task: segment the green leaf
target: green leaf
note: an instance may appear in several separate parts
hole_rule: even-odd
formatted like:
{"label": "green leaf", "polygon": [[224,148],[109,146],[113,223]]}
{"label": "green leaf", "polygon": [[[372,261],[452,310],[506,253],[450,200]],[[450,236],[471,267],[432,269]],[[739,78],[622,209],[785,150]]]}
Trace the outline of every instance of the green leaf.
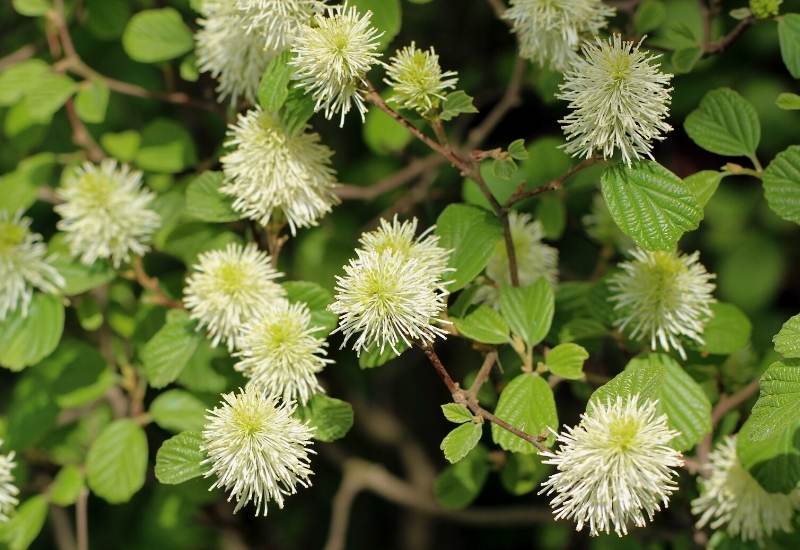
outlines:
{"label": "green leaf", "polygon": [[391,42],[400,30],[402,22],[402,14],[400,0],[348,0],[347,6],[354,6],[363,14],[368,10],[372,11],[371,25],[383,34],[378,40],[381,50],[385,49]]}
{"label": "green leaf", "polygon": [[443,452],[446,459],[451,463],[455,463],[461,460],[476,446],[480,439],[482,434],[482,423],[469,422],[461,425],[450,431],[440,444],[440,448]]}
{"label": "green leaf", "polygon": [[190,134],[183,126],[170,119],[156,118],[142,130],[141,144],[134,160],[141,170],[166,173],[179,173],[193,164],[197,161],[195,146]]}
{"label": "green leaf", "polygon": [[58,297],[44,294],[36,293],[30,303],[27,316],[23,318],[21,308],[18,308],[0,323],[0,365],[13,370],[18,371],[36,363],[50,354],[56,347],[60,341],[64,325],[64,307]]}
{"label": "green leaf", "polygon": [[498,312],[489,306],[481,305],[473,311],[463,318],[451,318],[459,332],[464,336],[478,342],[489,344],[502,344],[510,341],[508,324]]}
{"label": "green leaf", "polygon": [[510,143],[507,149],[508,152],[511,157],[516,160],[524,160],[528,159],[529,155],[528,151],[526,148],[524,139],[517,139]]}
{"label": "green leaf", "polygon": [[776,362],[769,367],[760,379],[760,395],[752,409],[751,414],[742,427],[737,438],[737,451],[742,464],[767,491],[788,493],[794,489],[800,480],[800,446],[798,442],[800,426],[800,365]]}
{"label": "green leaf", "polygon": [[401,342],[397,346],[400,354],[394,352],[391,348],[387,346],[381,351],[380,347],[374,344],[362,351],[358,358],[359,366],[362,369],[369,369],[379,367],[398,357],[409,347],[405,343]]}
{"label": "green leaf", "polygon": [[194,329],[194,324],[186,312],[179,310],[171,310],[167,315],[166,323],[144,346],[141,353],[141,357],[145,373],[151,386],[161,388],[176,380],[192,356],[200,342],[201,337]]}
{"label": "green leaf", "polygon": [[560,239],[566,227],[567,218],[567,214],[564,202],[561,197],[555,194],[547,194],[540,197],[537,204],[534,218],[541,223],[545,238],[555,240]]}
{"label": "green leaf", "polygon": [[260,105],[265,111],[272,112],[276,112],[282,107],[289,95],[290,70],[288,63],[290,52],[286,51],[271,60],[266,67],[261,79],[258,90],[258,100]]}
{"label": "green leaf", "polygon": [[56,157],[51,153],[40,153],[20,161],[15,170],[0,177],[0,188],[2,192],[0,199],[0,209],[5,210],[12,216],[19,210],[25,211],[36,201],[39,189],[51,179],[53,170],[56,165]]}
{"label": "green leaf", "polygon": [[201,431],[205,422],[206,405],[200,400],[187,391],[175,389],[161,393],[155,398],[150,406],[149,413],[157,425],[166,430],[177,433],[184,431]]}
{"label": "green leaf", "polygon": [[692,190],[674,174],[654,161],[641,161],[629,167],[621,165],[608,169],[602,176],[602,192],[612,217],[620,229],[641,247],[648,250],[672,250],[684,232],[697,228],[702,217],[703,213]]}
{"label": "green leaf", "polygon": [[453,509],[460,509],[466,507],[478,496],[486,481],[489,472],[488,451],[481,445],[477,445],[466,457],[457,463],[447,467],[436,479],[434,489],[436,498],[444,508]]}
{"label": "green leaf", "polygon": [[780,109],[787,110],[800,110],[800,95],[792,93],[781,93],[777,98],[775,103]]}
{"label": "green leaf", "polygon": [[800,313],[786,321],[783,325],[778,333],[774,336],[773,341],[775,347],[775,351],[787,358],[800,358]]}
{"label": "green leaf", "polygon": [[711,430],[711,405],[703,390],[693,378],[683,370],[677,362],[667,355],[651,353],[633,359],[628,363],[623,372],[595,391],[591,398],[591,403],[612,401],[618,396],[627,398],[638,393],[640,400],[651,400],[657,402],[657,412],[667,416],[669,426],[680,433],[670,444],[677,450],[683,451],[689,450]]}
{"label": "green leaf", "polygon": [[749,343],[752,326],[748,318],[739,308],[732,304],[717,302],[711,306],[712,316],[705,326],[703,337],[705,343],[702,349],[705,353],[721,355],[729,355],[743,348]]}
{"label": "green leaf", "polygon": [[100,141],[101,144],[108,154],[124,162],[131,162],[136,158],[141,142],[141,136],[137,131],[131,130],[115,133],[106,133],[101,136]]}
{"label": "green leaf", "polygon": [[536,489],[546,476],[550,467],[541,463],[541,458],[537,455],[526,455],[511,453],[506,456],[506,462],[500,473],[501,482],[504,488],[510,493],[517,496],[521,496],[529,493]]}
{"label": "green leaf", "polygon": [[353,413],[352,406],[347,402],[320,394],[315,394],[304,407],[298,409],[297,413],[300,418],[307,421],[315,430],[315,439],[326,442],[334,441],[342,438],[348,433],[353,424]]}
{"label": "green leaf", "polygon": [[46,497],[42,495],[36,495],[22,503],[8,522],[0,523],[0,542],[5,542],[9,550],[25,550],[35,541],[42,529],[47,518],[48,504]]}
{"label": "green leaf", "polygon": [[550,371],[562,378],[569,379],[583,379],[583,365],[590,355],[582,346],[572,343],[564,343],[558,345],[547,353],[545,360],[546,364]]}
{"label": "green leaf", "polygon": [[202,463],[205,457],[201,447],[203,442],[202,434],[198,431],[185,431],[165,441],[159,449],[156,456],[155,473],[156,477],[160,483],[172,485],[182,483],[201,476],[205,473],[205,468]]}
{"label": "green leaf", "polygon": [[84,487],[84,478],[81,469],[75,465],[65,465],[58,473],[50,486],[49,495],[50,501],[59,506],[66,507],[75,503]]}
{"label": "green leaf", "polygon": [[60,408],[64,409],[81,407],[100,399],[116,381],[116,375],[110,368],[104,357],[97,348],[84,342],[67,337],[61,343],[56,350],[36,367],[46,369],[51,373],[52,377],[51,389],[53,397]]}
{"label": "green leaf", "polygon": [[24,100],[25,108],[32,119],[37,122],[48,123],[52,117],[77,90],[77,84],[66,75],[58,73],[47,73],[38,77],[35,87],[26,94]]}
{"label": "green leaf", "polygon": [[770,208],[782,218],[800,224],[800,145],[793,145],[777,155],[770,163],[765,170],[762,178],[766,198]]}
{"label": "green leaf", "polygon": [[127,502],[144,484],[147,467],[148,445],[146,436],[142,428],[131,419],[121,419],[110,423],[99,435],[90,448],[87,456],[86,469],[88,485],[94,493],[112,504]]}
{"label": "green leaf", "polygon": [[513,333],[521,336],[530,349],[543,340],[549,331],[553,320],[555,299],[553,290],[549,283],[543,276],[527,287],[516,287],[505,285],[500,288],[500,308]]}
{"label": "green leaf", "polygon": [[468,113],[476,113],[478,112],[473,103],[473,98],[460,89],[450,93],[446,96],[442,106],[442,110],[439,116],[443,121],[448,121],[456,117],[461,114]]}
{"label": "green leaf", "polygon": [[691,112],[685,120],[684,127],[690,138],[699,146],[718,155],[754,157],[760,138],[760,122],[756,111],[752,104],[731,88],[720,88],[708,92],[702,99],[698,108]]}
{"label": "green leaf", "polygon": [[281,119],[288,134],[295,135],[304,129],[308,121],[314,113],[315,104],[313,100],[310,96],[304,94],[301,88],[294,87],[290,89],[289,95],[281,112]]}
{"label": "green leaf", "polygon": [[492,170],[495,177],[505,182],[509,182],[517,172],[517,165],[513,159],[494,159],[492,162]]}
{"label": "green leaf", "polygon": [[[532,436],[547,435],[546,444],[551,444],[553,439],[552,435],[548,434],[548,428],[555,430],[558,426],[558,417],[552,390],[542,377],[532,373],[522,373],[513,379],[502,391],[494,415]],[[495,424],[491,427],[493,441],[503,449],[515,453],[530,454],[538,452],[536,447],[532,444]]]}
{"label": "green leaf", "polygon": [[150,63],[166,61],[180,56],[192,50],[194,45],[192,32],[183,21],[179,12],[171,8],[145,10],[135,14],[129,21],[125,29],[122,39],[122,44],[125,51],[135,61]]}
{"label": "green leaf", "polygon": [[784,63],[792,76],[796,79],[800,79],[800,14],[794,13],[788,13],[781,16],[778,21],[778,32],[781,55]]}
{"label": "green leaf", "polygon": [[473,417],[469,410],[463,405],[455,403],[448,403],[440,406],[446,419],[451,422],[459,424],[472,421]]}
{"label": "green leaf", "polygon": [[674,51],[671,57],[672,69],[675,74],[685,74],[691,72],[695,65],[701,58],[703,54],[702,48],[698,46],[691,46],[689,47],[681,48]]}
{"label": "green leaf", "polygon": [[452,292],[461,289],[474,279],[486,266],[494,250],[494,245],[502,236],[502,226],[496,217],[480,208],[463,204],[451,204],[444,209],[437,221],[436,232],[440,239],[440,246],[451,251],[449,258],[449,266],[455,270],[447,275],[452,281],[447,288]]}
{"label": "green leaf", "polygon": [[364,141],[371,150],[377,154],[383,155],[400,152],[406,147],[413,138],[409,130],[407,129],[387,114],[378,109],[370,109],[366,116],[365,122],[362,128],[362,133]]}
{"label": "green leaf", "polygon": [[704,208],[718,188],[719,184],[725,175],[721,172],[710,170],[704,170],[691,175],[685,178],[684,182],[689,189],[693,192],[700,208]]}
{"label": "green leaf", "polygon": [[231,222],[240,219],[241,215],[232,208],[232,198],[220,192],[220,188],[223,183],[224,177],[222,173],[217,171],[206,171],[193,180],[186,189],[186,213],[196,219],[208,222]]}
{"label": "green leaf", "polygon": [[51,391],[47,386],[47,381],[40,368],[33,368],[26,372],[14,386],[10,403],[8,407],[7,428],[5,436],[6,444],[12,449],[21,452],[39,443],[46,434],[55,426],[59,411]]}
{"label": "green leaf", "polygon": [[638,35],[643,35],[656,29],[663,23],[666,18],[667,12],[665,5],[661,0],[646,0],[639,4],[634,16],[634,28]]}
{"label": "green leaf", "polygon": [[88,84],[81,87],[75,99],[75,108],[78,115],[84,122],[98,124],[103,122],[105,119],[110,95],[110,91],[107,84],[101,80],[90,80]]}
{"label": "green leaf", "polygon": [[53,7],[51,0],[12,0],[12,4],[15,10],[22,15],[35,17],[44,15]]}
{"label": "green leaf", "polygon": [[65,285],[62,291],[66,296],[72,296],[80,294],[109,282],[115,278],[116,273],[110,263],[100,258],[88,266],[78,259],[73,259],[63,234],[56,234],[49,244],[49,250],[55,257],[51,264],[65,280]]}
{"label": "green leaf", "polygon": [[39,79],[50,72],[50,68],[48,64],[42,60],[38,59],[30,59],[11,66],[0,73],[0,106],[10,106],[16,103],[37,86]]}

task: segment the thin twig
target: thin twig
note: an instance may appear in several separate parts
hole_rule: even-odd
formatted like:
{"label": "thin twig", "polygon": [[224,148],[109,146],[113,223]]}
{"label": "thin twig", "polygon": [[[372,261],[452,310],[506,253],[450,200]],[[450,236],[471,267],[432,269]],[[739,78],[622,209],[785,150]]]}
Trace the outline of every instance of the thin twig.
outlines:
{"label": "thin twig", "polygon": [[75,144],[85,150],[88,159],[94,162],[98,162],[105,158],[105,154],[96,142],[77,113],[72,99],[68,99],[65,103],[65,109],[69,123],[72,129],[72,139]]}
{"label": "thin twig", "polygon": [[0,58],[0,71],[1,71],[11,66],[26,60],[34,56],[36,52],[36,47],[30,44],[20,48],[12,53]]}
{"label": "thin twig", "polygon": [[754,22],[753,17],[749,17],[742,20],[727,34],[717,41],[704,43],[703,50],[704,55],[708,55],[720,53],[726,49],[743,34],[745,30],[751,26]]}
{"label": "thin twig", "polygon": [[468,392],[473,398],[477,398],[478,392],[489,377],[497,358],[497,352],[493,351],[487,354],[481,367],[473,382],[472,386],[469,388]]}
{"label": "thin twig", "polygon": [[84,488],[80,492],[75,507],[77,542],[77,546],[78,550],[89,550],[88,525],[88,499],[89,493],[88,489]]}
{"label": "thin twig", "polygon": [[706,467],[711,448],[714,429],[725,415],[738,407],[759,392],[759,380],[756,379],[736,392],[730,395],[722,395],[712,411],[711,419],[712,423],[712,429],[697,446],[696,459],[698,470],[705,478],[709,473]]}
{"label": "thin twig", "polygon": [[153,293],[151,299],[152,303],[175,309],[185,309],[181,301],[172,299],[163,291],[157,278],[149,276],[144,269],[142,258],[138,256],[135,256],[133,262],[134,276],[136,281],[139,285]]}
{"label": "thin twig", "polygon": [[543,452],[549,449],[542,443],[546,438],[529,434],[524,431],[519,429],[480,406],[477,398],[468,391],[462,390],[457,382],[454,381],[444,366],[431,345],[424,344],[420,346],[451,393],[454,401],[467,407],[476,415],[506,430],[520,438],[530,443],[540,451]]}
{"label": "thin twig", "polygon": [[371,200],[383,194],[394,190],[408,183],[424,173],[441,165],[448,161],[442,156],[435,153],[425,157],[416,159],[400,170],[381,180],[377,183],[369,186],[349,185],[340,185],[335,190],[337,196],[343,199],[364,200]]}
{"label": "thin twig", "polygon": [[529,190],[524,190],[524,183],[520,185],[516,192],[508,199],[504,206],[509,208],[521,201],[537,196],[545,192],[558,190],[563,186],[564,182],[577,173],[599,162],[600,158],[592,157],[583,160],[569,169],[562,175],[539,187]]}

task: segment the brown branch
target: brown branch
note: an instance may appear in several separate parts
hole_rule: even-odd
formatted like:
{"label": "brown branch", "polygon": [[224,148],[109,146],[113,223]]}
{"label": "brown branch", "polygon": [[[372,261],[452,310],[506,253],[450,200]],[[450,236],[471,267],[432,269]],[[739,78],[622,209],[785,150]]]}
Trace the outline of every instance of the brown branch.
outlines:
{"label": "brown branch", "polygon": [[144,269],[141,256],[135,256],[133,262],[134,276],[136,281],[139,285],[153,293],[151,299],[152,303],[175,309],[185,309],[181,301],[172,299],[163,291],[157,278],[149,276]]}
{"label": "brown branch", "polygon": [[424,344],[420,346],[452,395],[454,402],[461,404],[467,407],[476,415],[506,430],[520,438],[530,443],[541,452],[547,451],[549,449],[542,443],[546,438],[531,435],[515,427],[492,413],[481,407],[475,396],[469,391],[462,390],[457,382],[454,381],[444,366],[431,345]]}
{"label": "brown branch", "polygon": [[402,186],[428,171],[433,169],[448,161],[443,156],[434,153],[426,157],[414,160],[402,169],[370,186],[348,185],[341,185],[335,189],[337,196],[346,200],[371,200],[385,193],[389,192]]}
{"label": "brown branch", "polygon": [[706,469],[711,448],[714,429],[725,415],[729,412],[735,409],[759,392],[759,380],[757,379],[730,395],[722,395],[713,409],[711,417],[712,425],[712,429],[697,446],[696,457],[697,471],[705,477],[709,474],[707,467]]}
{"label": "brown branch", "polygon": [[549,510],[536,507],[496,507],[488,508],[476,507],[459,510],[452,510],[441,507],[431,495],[419,491],[409,484],[393,475],[381,465],[350,457],[343,462],[343,480],[333,502],[333,515],[325,550],[343,550],[346,546],[346,536],[351,510],[356,496],[363,491],[369,491],[393,503],[443,520],[472,525],[529,525],[533,523],[550,522],[554,520]]}
{"label": "brown branch", "polygon": [[751,26],[755,20],[751,17],[742,20],[727,34],[717,41],[711,42],[705,42],[703,46],[703,54],[708,55],[720,53],[726,49],[743,34],[745,30]]}
{"label": "brown branch", "polygon": [[505,22],[506,21],[503,16],[507,8],[503,0],[487,0],[491,8],[495,14],[497,18]]}
{"label": "brown branch", "polygon": [[505,204],[505,208],[509,208],[521,201],[537,196],[545,192],[558,190],[563,186],[564,182],[577,173],[588,167],[600,162],[600,158],[592,157],[584,160],[573,166],[562,175],[546,184],[531,190],[524,190],[524,183],[520,185],[516,192],[511,196]]}
{"label": "brown branch", "polygon": [[89,494],[88,489],[84,488],[80,491],[75,507],[77,542],[77,550],[89,550],[88,525],[88,498]]}
{"label": "brown branch", "polygon": [[468,392],[470,396],[477,399],[478,392],[489,377],[497,358],[497,352],[493,351],[487,354],[481,367],[473,382],[472,386],[469,388]]}
{"label": "brown branch", "polygon": [[34,56],[36,52],[35,46],[29,44],[20,48],[12,53],[0,58],[0,71],[1,71],[11,66],[26,60]]}
{"label": "brown branch", "polygon": [[98,162],[105,158],[105,154],[93,138],[83,122],[77,114],[73,101],[70,97],[65,103],[65,108],[68,120],[72,130],[72,139],[75,144],[85,150],[88,159],[94,162]]}

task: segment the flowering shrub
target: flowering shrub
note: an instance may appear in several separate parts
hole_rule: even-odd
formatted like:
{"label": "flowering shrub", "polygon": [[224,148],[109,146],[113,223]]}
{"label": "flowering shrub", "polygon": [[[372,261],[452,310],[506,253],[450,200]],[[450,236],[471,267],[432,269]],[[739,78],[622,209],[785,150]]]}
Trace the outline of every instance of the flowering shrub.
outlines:
{"label": "flowering shrub", "polygon": [[794,0],[390,0],[14,0],[0,5],[0,131],[0,548],[461,548],[690,548],[800,548],[800,287],[797,276],[800,210],[800,1]]}

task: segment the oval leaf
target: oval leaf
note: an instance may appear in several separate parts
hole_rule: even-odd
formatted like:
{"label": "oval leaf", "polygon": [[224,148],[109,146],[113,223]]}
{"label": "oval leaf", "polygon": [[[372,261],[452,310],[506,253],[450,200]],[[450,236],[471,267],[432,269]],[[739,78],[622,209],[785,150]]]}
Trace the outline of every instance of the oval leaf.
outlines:
{"label": "oval leaf", "polygon": [[201,447],[203,442],[202,435],[199,431],[185,431],[165,441],[159,449],[156,456],[155,475],[159,482],[163,484],[179,484],[203,475],[205,471],[203,464],[205,457]]}
{"label": "oval leaf", "polygon": [[482,434],[482,424],[470,422],[461,425],[452,430],[441,442],[440,448],[443,452],[446,459],[451,463],[455,463],[461,460],[476,446],[480,439]]}
{"label": "oval leaf", "polygon": [[[552,390],[547,383],[538,375],[527,373],[522,373],[512,380],[502,391],[495,411],[495,415],[515,427],[533,436],[548,434],[548,428],[557,429],[558,425],[558,417]],[[535,446],[495,424],[492,424],[492,439],[504,450],[517,453],[530,454],[538,452]],[[547,444],[551,444],[553,439],[549,434]]]}
{"label": "oval leaf", "polygon": [[709,92],[703,98],[698,108],[689,114],[684,123],[684,128],[691,139],[702,148],[714,153],[727,156],[754,156],[760,139],[760,121],[753,105],[736,92],[728,88],[720,88]]}
{"label": "oval leaf", "polygon": [[88,485],[93,492],[110,503],[114,504],[126,502],[143,486],[147,467],[148,449],[147,439],[142,428],[132,420],[122,419],[113,422],[107,426],[93,443],[87,455],[86,469]]}
{"label": "oval leaf", "polygon": [[145,10],[134,15],[129,21],[122,37],[122,42],[125,52],[134,60],[147,63],[166,61],[180,56],[192,50],[194,45],[192,32],[183,21],[179,12],[171,8]]}
{"label": "oval leaf", "polygon": [[503,286],[500,290],[500,306],[504,317],[508,322],[512,332],[522,337],[527,344],[531,348],[543,340],[549,331],[553,320],[555,299],[553,290],[549,283],[544,277],[540,277],[537,281],[526,287]]}
{"label": "oval leaf", "polygon": [[24,318],[20,308],[9,315],[0,325],[0,365],[16,371],[36,363],[50,354],[56,347],[60,341],[64,325],[64,308],[58,297],[36,293],[31,301],[28,311],[28,315]]}
{"label": "oval leaf", "polygon": [[798,314],[788,320],[783,325],[778,333],[773,339],[776,351],[787,358],[800,358],[800,314]]}
{"label": "oval leaf", "polygon": [[478,342],[489,344],[502,344],[510,341],[508,324],[498,312],[489,306],[481,305],[462,319],[454,318],[452,320],[460,333],[464,336]]}
{"label": "oval leaf", "polygon": [[547,353],[545,362],[550,371],[562,378],[569,379],[579,379],[583,378],[583,365],[590,355],[582,346],[572,343],[564,343],[558,345]]}
{"label": "oval leaf", "polygon": [[766,198],[770,208],[782,218],[800,224],[800,145],[794,145],[778,154],[766,168],[763,175],[763,182]]}

